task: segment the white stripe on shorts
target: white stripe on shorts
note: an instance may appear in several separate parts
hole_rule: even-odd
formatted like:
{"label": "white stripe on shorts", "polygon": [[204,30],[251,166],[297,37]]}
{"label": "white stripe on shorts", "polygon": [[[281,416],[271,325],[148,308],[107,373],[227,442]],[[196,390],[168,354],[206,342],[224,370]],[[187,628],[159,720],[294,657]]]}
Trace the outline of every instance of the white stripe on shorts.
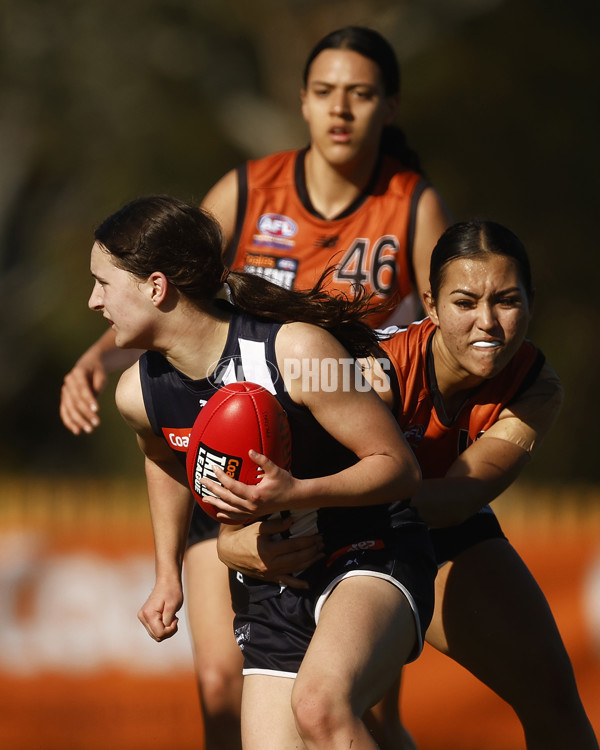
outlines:
{"label": "white stripe on shorts", "polygon": [[315,623],[318,623],[319,617],[323,606],[335,587],[343,580],[350,577],[361,575],[373,577],[388,581],[402,592],[406,598],[411,608],[415,620],[417,640],[417,644],[406,663],[416,659],[423,649],[423,640],[421,635],[420,620],[418,610],[411,594],[405,586],[388,574],[364,569],[357,569],[351,570],[339,576],[329,583],[327,587],[319,597],[315,607]]}

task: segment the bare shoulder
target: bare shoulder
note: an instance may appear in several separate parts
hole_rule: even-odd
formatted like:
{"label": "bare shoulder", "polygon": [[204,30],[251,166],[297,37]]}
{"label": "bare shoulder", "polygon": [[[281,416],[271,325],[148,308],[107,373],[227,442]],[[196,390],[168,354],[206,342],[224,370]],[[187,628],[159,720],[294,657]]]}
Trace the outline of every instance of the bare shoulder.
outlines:
{"label": "bare shoulder", "polygon": [[413,248],[413,265],[418,293],[421,295],[429,289],[429,270],[431,253],[439,238],[452,222],[452,217],[450,211],[438,193],[433,187],[429,186],[423,192],[419,200],[417,207]]}
{"label": "bare shoulder", "polygon": [[419,199],[417,210],[417,221],[421,220],[425,221],[435,219],[437,224],[447,226],[451,224],[453,220],[450,210],[436,189],[432,186],[428,186],[423,191]]}
{"label": "bare shoulder", "polygon": [[348,355],[345,349],[332,333],[317,325],[301,322],[291,322],[283,325],[278,333],[276,346],[278,353],[286,356],[307,357],[339,356]]}
{"label": "bare shoulder", "polygon": [[559,377],[550,365],[545,363],[534,383],[500,413],[498,420],[486,433],[484,437],[497,437],[516,444],[523,448],[530,453],[539,445],[558,417],[563,401],[563,388]]}
{"label": "bare shoulder", "polygon": [[564,399],[564,389],[558,374],[548,363],[544,364],[534,383],[509,405],[506,411],[524,418],[533,418],[554,419],[560,410]]}
{"label": "bare shoulder", "polygon": [[322,394],[321,379],[325,371],[328,383],[328,395],[332,401],[334,386],[330,387],[331,383],[340,384],[354,366],[354,360],[338,340],[328,331],[318,326],[306,323],[292,322],[282,326],[277,336],[275,348],[277,359],[277,364],[290,397],[297,403],[307,405],[313,412],[316,402]]}
{"label": "bare shoulder", "polygon": [[144,403],[141,385],[139,369],[139,362],[135,362],[133,365],[123,372],[118,382],[115,394],[115,400],[118,409],[125,421],[138,433],[145,431],[150,427]]}
{"label": "bare shoulder", "polygon": [[554,394],[562,400],[564,393],[564,389],[560,377],[554,369],[549,363],[545,362],[541,370],[537,380],[541,386],[545,388],[550,392]]}
{"label": "bare shoulder", "polygon": [[222,228],[225,244],[226,246],[231,240],[234,233],[237,214],[238,191],[239,189],[237,171],[234,169],[225,174],[208,192],[202,202],[202,208],[210,212],[219,222]]}

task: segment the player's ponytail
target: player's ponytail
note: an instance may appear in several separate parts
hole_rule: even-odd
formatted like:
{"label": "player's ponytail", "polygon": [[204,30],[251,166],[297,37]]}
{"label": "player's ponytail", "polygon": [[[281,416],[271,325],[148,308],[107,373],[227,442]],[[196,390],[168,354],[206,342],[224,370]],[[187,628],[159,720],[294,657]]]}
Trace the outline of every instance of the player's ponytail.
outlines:
{"label": "player's ponytail", "polygon": [[397,159],[401,162],[403,166],[424,176],[424,172],[420,160],[418,153],[408,144],[406,136],[404,132],[399,126],[394,125],[390,125],[383,128],[380,146],[380,151]]}
{"label": "player's ponytail", "polygon": [[239,309],[261,317],[281,322],[304,322],[317,325],[330,331],[354,357],[380,356],[379,342],[378,336],[365,321],[366,315],[383,310],[390,313],[389,302],[385,302],[378,306],[373,306],[370,295],[366,294],[364,287],[359,287],[356,291],[356,296],[349,298],[341,295],[331,296],[325,291],[325,282],[334,270],[330,267],[322,275],[316,285],[312,289],[300,291],[286,289],[253,274],[232,272],[227,275],[231,301]]}
{"label": "player's ponytail", "polygon": [[188,300],[202,306],[217,296],[226,281],[231,291],[231,302],[238,308],[254,315],[281,322],[308,322],[330,330],[355,357],[379,355],[377,336],[363,320],[368,312],[388,310],[388,304],[372,308],[362,286],[355,300],[329,296],[324,289],[325,282],[332,269],[326,271],[313,289],[301,292],[282,288],[258,276],[228,271],[224,265],[222,253],[223,240],[219,224],[207,211],[166,196],[153,196],[134,200],[106,219],[95,232],[95,239],[111,254],[114,264],[143,281],[156,271],[163,273],[170,285]]}

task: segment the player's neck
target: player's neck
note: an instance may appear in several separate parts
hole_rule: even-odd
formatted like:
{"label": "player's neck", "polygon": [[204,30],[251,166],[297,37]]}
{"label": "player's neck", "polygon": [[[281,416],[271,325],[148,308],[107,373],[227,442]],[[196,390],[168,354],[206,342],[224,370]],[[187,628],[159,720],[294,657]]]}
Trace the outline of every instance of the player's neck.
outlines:
{"label": "player's neck", "polygon": [[435,374],[438,390],[443,401],[446,414],[451,419],[455,418],[476,388],[482,383],[483,379],[474,375],[469,376],[453,358],[449,356],[444,346],[441,342],[441,337],[437,334],[433,342]]}
{"label": "player's neck", "polygon": [[218,311],[207,314],[203,313],[178,316],[176,324],[166,329],[157,348],[169,361],[178,370],[194,380],[202,379],[206,377],[219,359],[225,346],[229,330],[230,315],[225,312]]}
{"label": "player's neck", "polygon": [[378,156],[375,154],[372,159],[362,159],[353,164],[335,165],[328,162],[316,149],[312,148],[306,153],[305,164],[305,181],[309,197],[313,207],[326,219],[332,219],[339,215],[351,205],[365,189],[371,180]]}

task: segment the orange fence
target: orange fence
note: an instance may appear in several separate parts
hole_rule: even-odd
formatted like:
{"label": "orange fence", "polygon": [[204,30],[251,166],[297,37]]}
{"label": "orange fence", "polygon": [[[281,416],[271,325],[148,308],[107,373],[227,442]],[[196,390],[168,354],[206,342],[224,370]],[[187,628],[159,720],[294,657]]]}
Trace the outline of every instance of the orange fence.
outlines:
{"label": "orange fence", "polygon": [[[188,633],[183,622],[182,632],[166,643],[154,644],[136,619],[136,610],[145,599],[153,583],[152,542],[144,487],[126,482],[28,481],[4,478],[0,508],[0,737],[11,750],[168,750],[202,750],[202,723],[195,690]],[[583,700],[597,734],[600,730],[600,492],[571,491],[559,497],[522,489],[498,500],[498,512],[508,535],[531,569],[548,597],[572,660]],[[465,671],[427,646],[421,658],[407,669],[403,699],[403,717],[422,750],[516,750],[524,747],[521,729],[510,708]]]}

